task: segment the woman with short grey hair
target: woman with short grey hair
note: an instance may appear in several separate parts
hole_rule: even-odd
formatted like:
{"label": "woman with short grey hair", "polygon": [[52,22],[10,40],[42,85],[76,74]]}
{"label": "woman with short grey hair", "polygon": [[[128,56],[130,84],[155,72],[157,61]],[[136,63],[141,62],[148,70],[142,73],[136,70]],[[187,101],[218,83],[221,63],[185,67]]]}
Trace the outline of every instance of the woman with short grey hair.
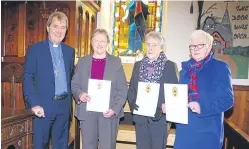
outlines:
{"label": "woman with short grey hair", "polygon": [[[223,144],[224,129],[223,126],[224,116],[224,112],[232,107],[234,103],[234,98],[232,86],[231,81],[231,73],[229,65],[225,62],[215,59],[212,50],[213,37],[209,34],[202,30],[196,30],[192,33],[189,48],[191,55],[191,59],[182,63],[182,69],[180,72],[180,79],[179,84],[188,84],[188,95],[189,99],[188,106],[188,124],[176,124],[176,137],[175,142],[174,149],[221,149]],[[165,107],[163,107],[163,111],[165,111]]]}
{"label": "woman with short grey hair", "polygon": [[[177,79],[175,63],[167,59],[166,55],[163,51],[164,44],[164,40],[161,33],[153,31],[151,31],[145,35],[146,50],[147,52],[145,57],[140,61],[136,62],[133,69],[132,76],[130,82],[130,86],[128,92],[128,101],[132,113],[140,108],[136,103],[138,90],[138,82],[158,83],[160,87],[158,95],[159,95],[156,111],[153,117],[144,116],[133,114],[133,121],[135,122],[136,134],[136,141],[137,149],[166,149],[167,129],[166,118],[162,111],[162,107],[164,104],[164,83],[177,83],[178,81]],[[143,99],[146,100],[153,100],[151,99]]]}
{"label": "woman with short grey hair", "polygon": [[[77,105],[76,106],[75,115],[80,122],[80,125],[82,137],[82,144],[84,149],[97,149],[99,144],[100,149],[116,149],[116,140],[120,118],[124,116],[124,112],[123,107],[125,103],[127,95],[127,84],[125,75],[124,70],[122,66],[120,58],[111,55],[107,53],[107,49],[109,41],[109,36],[106,30],[102,29],[97,29],[93,34],[91,38],[91,43],[93,50],[93,54],[88,55],[81,58],[80,59],[77,65],[75,73],[72,80],[72,92],[76,101]],[[101,80],[111,81],[110,94],[109,109],[103,112],[91,111],[87,111],[87,105],[92,99],[88,92],[88,85],[89,79],[93,79],[97,82],[98,88],[101,88]]]}
{"label": "woman with short grey hair", "polygon": [[163,50],[164,49],[165,41],[161,33],[159,32],[154,31],[150,31],[146,34],[145,39],[145,41],[147,41],[151,39],[157,39],[159,41],[160,45],[160,49]]}
{"label": "woman with short grey hair", "polygon": [[100,34],[107,36],[106,37],[108,45],[110,42],[110,40],[108,32],[104,29],[96,29],[92,34],[91,39],[91,43],[94,42],[93,39],[95,36],[95,35]]}

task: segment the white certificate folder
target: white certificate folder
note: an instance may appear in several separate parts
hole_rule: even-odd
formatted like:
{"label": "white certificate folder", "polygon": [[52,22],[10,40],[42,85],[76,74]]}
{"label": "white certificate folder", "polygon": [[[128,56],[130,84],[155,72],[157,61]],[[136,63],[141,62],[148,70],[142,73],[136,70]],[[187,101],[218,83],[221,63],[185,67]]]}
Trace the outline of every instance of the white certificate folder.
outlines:
{"label": "white certificate folder", "polygon": [[169,121],[177,123],[186,124],[188,124],[188,88],[186,84],[164,84],[165,103],[166,107],[166,120]]}
{"label": "white certificate folder", "polygon": [[158,100],[159,94],[159,90],[160,84],[156,83],[150,83],[142,82],[138,82],[138,91],[136,100],[136,104],[139,106],[138,110],[134,110],[133,113],[139,115],[151,117],[154,117],[156,111]]}
{"label": "white certificate folder", "polygon": [[109,108],[110,95],[111,87],[111,81],[104,80],[90,79],[89,78],[88,85],[88,94],[90,97],[90,102],[87,102],[87,111],[102,112],[106,112]]}

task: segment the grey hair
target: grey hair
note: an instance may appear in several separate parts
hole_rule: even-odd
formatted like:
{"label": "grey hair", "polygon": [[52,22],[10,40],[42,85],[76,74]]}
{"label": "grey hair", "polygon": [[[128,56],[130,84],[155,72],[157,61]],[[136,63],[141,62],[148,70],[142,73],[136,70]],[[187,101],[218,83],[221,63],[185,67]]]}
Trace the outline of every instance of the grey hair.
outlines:
{"label": "grey hair", "polygon": [[68,19],[66,15],[65,14],[65,13],[58,11],[57,11],[53,12],[53,13],[49,15],[47,22],[46,26],[47,25],[48,28],[51,24],[54,17],[55,18],[56,17],[59,21],[63,21],[61,20],[66,21],[66,27],[68,30]]}
{"label": "grey hair", "polygon": [[212,48],[213,40],[214,40],[212,36],[208,33],[202,30],[197,30],[193,31],[191,36],[191,40],[198,38],[203,38],[206,44],[211,46]]}
{"label": "grey hair", "polygon": [[165,40],[160,32],[155,31],[152,31],[148,32],[145,36],[145,41],[146,41],[150,38],[158,39],[160,42],[160,48],[163,49],[165,44]]}
{"label": "grey hair", "polygon": [[92,40],[96,34],[101,34],[105,35],[107,39],[107,43],[111,42],[110,41],[109,35],[107,31],[104,29],[96,29],[93,33],[91,37],[91,43],[92,41]]}

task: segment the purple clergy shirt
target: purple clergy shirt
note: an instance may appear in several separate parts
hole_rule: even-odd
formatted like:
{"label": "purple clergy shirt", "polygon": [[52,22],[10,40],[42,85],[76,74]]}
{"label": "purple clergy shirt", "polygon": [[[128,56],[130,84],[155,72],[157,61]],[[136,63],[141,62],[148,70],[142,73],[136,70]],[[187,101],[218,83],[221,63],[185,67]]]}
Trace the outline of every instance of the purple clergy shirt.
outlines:
{"label": "purple clergy shirt", "polygon": [[94,79],[103,80],[105,67],[106,59],[107,58],[100,59],[92,58],[92,62],[91,73],[91,79]]}

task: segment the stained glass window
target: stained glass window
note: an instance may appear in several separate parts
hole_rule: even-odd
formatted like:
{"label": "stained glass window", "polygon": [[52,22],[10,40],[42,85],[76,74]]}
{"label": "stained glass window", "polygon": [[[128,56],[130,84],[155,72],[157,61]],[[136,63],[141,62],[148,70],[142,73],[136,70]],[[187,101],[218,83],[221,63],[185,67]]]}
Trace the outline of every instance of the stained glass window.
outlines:
{"label": "stained glass window", "polygon": [[114,6],[114,20],[113,24],[114,28],[113,32],[112,53],[117,56],[134,56],[142,51],[144,54],[145,50],[144,36],[146,31],[153,30],[161,32],[162,21],[162,17],[163,1],[161,0],[116,0]]}

